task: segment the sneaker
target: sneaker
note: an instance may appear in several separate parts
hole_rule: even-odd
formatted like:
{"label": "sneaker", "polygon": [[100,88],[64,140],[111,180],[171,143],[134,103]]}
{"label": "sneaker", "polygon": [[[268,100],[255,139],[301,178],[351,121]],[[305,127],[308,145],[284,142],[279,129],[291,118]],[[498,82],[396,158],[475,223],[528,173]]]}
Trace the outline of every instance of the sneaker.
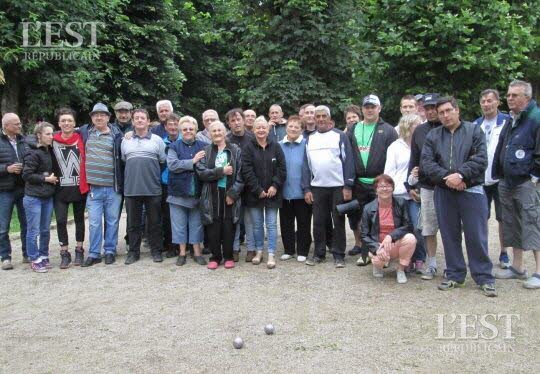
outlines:
{"label": "sneaker", "polygon": [[535,273],[523,283],[523,287],[527,289],[540,289],[540,273]]}
{"label": "sneaker", "polygon": [[256,256],[256,252],[254,251],[247,251],[245,259],[245,262],[252,262],[253,258]]}
{"label": "sneaker", "polygon": [[357,260],[356,265],[359,266],[366,266],[370,264],[371,263],[371,259],[368,255],[364,255],[364,254]]}
{"label": "sneaker", "polygon": [[280,258],[281,261],[285,261],[289,260],[293,258],[293,256],[288,254],[283,254]]}
{"label": "sneaker", "polygon": [[37,260],[39,261],[31,262],[31,269],[35,272],[40,273],[44,273],[48,272],[48,270],[43,262],[43,260]]}
{"label": "sneaker", "polygon": [[271,253],[268,254],[267,264],[267,268],[270,269],[271,269],[275,268],[276,264],[275,259],[275,255]]}
{"label": "sneaker", "polygon": [[428,268],[424,270],[421,276],[421,279],[426,280],[433,280],[437,272],[437,268],[430,266]]}
{"label": "sneaker", "polygon": [[261,251],[257,251],[255,257],[251,260],[252,264],[257,265],[258,265],[262,262],[263,258],[263,252]]}
{"label": "sneaker", "polygon": [[446,280],[444,281],[438,285],[438,289],[442,291],[446,291],[451,290],[456,288],[460,288],[464,286],[464,282],[459,282],[451,280]]}
{"label": "sneaker", "polygon": [[194,256],[194,258],[193,258],[196,263],[203,266],[207,265],[207,262],[203,256]]}
{"label": "sneaker", "polygon": [[235,267],[235,263],[234,260],[229,260],[225,261],[224,265],[225,269],[231,269]]}
{"label": "sneaker", "polygon": [[71,255],[69,251],[65,250],[64,250],[60,252],[61,258],[60,270],[61,269],[68,269],[71,263]]}
{"label": "sneaker", "polygon": [[23,258],[22,263],[25,264],[29,264],[31,262],[28,256],[23,256]]}
{"label": "sneaker", "polygon": [[482,285],[481,284],[480,288],[485,296],[490,297],[497,297],[497,293],[494,284],[491,284],[487,283]]}
{"label": "sneaker", "polygon": [[2,267],[1,265],[2,270],[12,270],[13,268],[13,264],[12,266],[11,260],[7,259],[2,261]]}
{"label": "sneaker", "polygon": [[76,266],[80,266],[83,264],[84,260],[84,249],[81,247],[76,247],[75,250],[75,258],[73,262],[73,265]]}
{"label": "sneaker", "polygon": [[48,257],[42,257],[42,262],[47,269],[51,269],[53,268],[52,263],[51,265]]}
{"label": "sneaker", "polygon": [[372,271],[373,277],[378,278],[382,278],[384,277],[384,273],[383,269],[379,268],[375,266],[372,266]]}
{"label": "sneaker", "polygon": [[528,275],[527,270],[520,272],[512,266],[509,266],[507,269],[495,270],[493,274],[495,278],[500,279],[517,279],[524,280],[528,278]]}
{"label": "sneaker", "polygon": [[499,265],[501,269],[506,269],[511,266],[510,259],[507,252],[501,252],[499,258]]}
{"label": "sneaker", "polygon": [[348,255],[351,256],[355,256],[361,253],[362,251],[361,247],[359,247],[355,245],[352,249],[348,251]]}
{"label": "sneaker", "polygon": [[334,261],[335,265],[335,268],[343,268],[345,267],[345,263],[344,259],[338,258],[337,257]]}
{"label": "sneaker", "polygon": [[[207,266],[208,269],[212,270],[216,270],[218,268],[219,264],[215,261],[210,261]],[[234,262],[233,263],[234,265]]]}
{"label": "sneaker", "polygon": [[182,266],[186,264],[186,255],[182,256],[183,255],[179,255],[176,262],[176,266]]}
{"label": "sneaker", "polygon": [[416,260],[414,264],[415,273],[419,275],[420,275],[423,273],[424,269],[424,261],[420,260]]}
{"label": "sneaker", "polygon": [[238,251],[234,251],[233,254],[233,261],[235,262],[239,262],[239,258],[240,252]]}
{"label": "sneaker", "polygon": [[306,256],[297,256],[297,261],[300,262],[306,262],[307,259]]}
{"label": "sneaker", "polygon": [[308,258],[305,262],[306,265],[313,266],[326,262],[326,259],[315,256]]}
{"label": "sneaker", "polygon": [[111,253],[107,253],[109,254],[105,254],[105,258],[104,262],[106,265],[110,265],[115,263],[116,259],[115,255]]}
{"label": "sneaker", "polygon": [[396,275],[396,279],[398,284],[403,284],[407,283],[407,278],[405,272],[403,271],[398,270]]}

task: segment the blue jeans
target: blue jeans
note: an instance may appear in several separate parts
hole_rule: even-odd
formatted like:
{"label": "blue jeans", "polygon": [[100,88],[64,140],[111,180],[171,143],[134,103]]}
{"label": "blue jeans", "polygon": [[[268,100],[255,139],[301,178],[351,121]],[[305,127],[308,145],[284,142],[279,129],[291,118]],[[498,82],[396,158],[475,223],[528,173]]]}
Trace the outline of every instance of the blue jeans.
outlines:
{"label": "blue jeans", "polygon": [[23,204],[24,190],[22,187],[14,190],[15,191],[0,192],[0,256],[1,260],[11,259],[11,251],[12,253],[11,244],[9,238],[9,230],[14,206],[16,206],[21,230],[22,253],[24,257],[27,257],[26,246],[26,241],[27,227],[25,211]]}
{"label": "blue jeans", "polygon": [[[40,257],[48,257],[49,253],[50,231],[50,227],[53,209],[53,198],[40,198],[29,196],[25,196],[23,199],[23,203],[26,215],[27,227],[26,244],[28,256],[31,261],[35,261]],[[37,241],[39,235],[39,248]]]}
{"label": "blue jeans", "polygon": [[114,191],[114,187],[92,186],[87,198],[87,205],[89,220],[89,228],[90,240],[89,257],[96,258],[101,258],[101,248],[103,240],[103,232],[102,221],[105,220],[105,235],[103,247],[105,254],[116,254],[116,249],[118,238],[118,230],[121,204],[122,200],[122,195]]}
{"label": "blue jeans", "polygon": [[189,208],[174,204],[169,204],[170,214],[170,220],[172,228],[172,243],[177,244],[200,244],[203,240],[203,227],[201,221],[200,210],[198,206],[194,208]]}
{"label": "blue jeans", "polygon": [[423,237],[421,232],[418,228],[420,209],[420,203],[419,203],[411,199],[407,201],[408,213],[412,223],[414,231],[414,234],[417,240],[416,248],[411,259],[412,262],[419,260],[420,261],[425,261],[426,257],[426,250]]}
{"label": "blue jeans", "polygon": [[240,237],[241,225],[243,222],[245,229],[245,241],[248,251],[255,251],[255,245],[253,235],[253,226],[251,218],[249,213],[246,208],[241,208],[241,216],[240,220],[236,226],[236,230],[235,235],[233,246],[233,251],[240,252]]}
{"label": "blue jeans", "polygon": [[274,254],[276,252],[277,240],[277,220],[278,208],[246,208],[249,212],[253,227],[253,234],[256,250],[261,252],[264,248],[264,241],[265,237],[264,226],[266,226],[268,241],[268,253]]}

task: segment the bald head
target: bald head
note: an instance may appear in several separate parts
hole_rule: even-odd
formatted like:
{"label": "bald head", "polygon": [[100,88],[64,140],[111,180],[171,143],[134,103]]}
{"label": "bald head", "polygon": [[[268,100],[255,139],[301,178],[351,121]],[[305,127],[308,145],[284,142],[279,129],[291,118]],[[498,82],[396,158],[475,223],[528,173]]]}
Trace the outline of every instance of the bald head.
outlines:
{"label": "bald head", "polygon": [[20,119],[18,115],[14,113],[6,113],[2,118],[2,129],[4,133],[10,137],[16,136],[17,135],[21,133],[22,128]]}

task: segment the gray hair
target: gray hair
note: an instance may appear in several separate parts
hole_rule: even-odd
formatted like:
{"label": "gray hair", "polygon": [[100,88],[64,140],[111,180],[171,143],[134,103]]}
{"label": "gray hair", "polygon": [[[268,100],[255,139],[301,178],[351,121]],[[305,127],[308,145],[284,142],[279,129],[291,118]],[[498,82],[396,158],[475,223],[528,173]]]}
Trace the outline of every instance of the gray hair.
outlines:
{"label": "gray hair", "polygon": [[196,129],[198,129],[198,125],[197,121],[194,117],[188,116],[184,116],[179,119],[179,124],[180,128],[184,123],[190,123],[196,127]]}
{"label": "gray hair", "polygon": [[256,125],[258,123],[264,123],[266,126],[267,127],[269,126],[267,121],[265,117],[264,116],[260,116],[256,118],[253,125],[254,129]]}
{"label": "gray hair", "polygon": [[156,103],[156,111],[159,112],[159,108],[164,105],[167,105],[170,109],[172,113],[174,111],[172,103],[170,100],[161,100]]}
{"label": "gray hair", "polygon": [[4,128],[8,123],[9,122],[14,119],[19,118],[17,114],[10,112],[6,113],[5,113],[2,118],[2,128]]}
{"label": "gray hair", "polygon": [[500,95],[498,90],[489,88],[484,90],[480,93],[480,99],[482,99],[482,97],[492,94],[497,100],[498,101],[500,101]]}
{"label": "gray hair", "polygon": [[325,112],[330,119],[331,117],[331,115],[329,107],[324,105],[320,105],[316,107],[315,108],[315,113],[320,112]]}
{"label": "gray hair", "polygon": [[212,109],[207,109],[209,110],[205,110],[202,114],[202,116],[203,122],[206,115],[207,116],[209,114],[215,114],[215,115],[219,120],[219,115],[216,110]]}
{"label": "gray hair", "polygon": [[218,120],[211,123],[208,127],[209,131],[212,128],[217,126],[222,128],[225,133],[227,130],[225,126],[222,122]]}
{"label": "gray hair", "polygon": [[521,80],[514,80],[509,84],[509,88],[511,87],[520,86],[524,88],[524,95],[529,98],[532,98],[532,85],[528,82]]}

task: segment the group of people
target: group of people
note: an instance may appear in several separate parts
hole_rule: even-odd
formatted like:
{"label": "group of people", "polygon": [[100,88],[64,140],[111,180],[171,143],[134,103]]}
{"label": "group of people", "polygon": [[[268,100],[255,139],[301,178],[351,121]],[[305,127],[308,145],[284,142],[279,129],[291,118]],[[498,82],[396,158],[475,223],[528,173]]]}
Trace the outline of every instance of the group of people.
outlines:
{"label": "group of people", "polygon": [[[77,128],[75,112],[65,107],[57,111],[57,128],[46,121],[35,126],[34,137],[21,135],[21,121],[14,112],[3,115],[0,142],[0,254],[4,271],[13,268],[8,234],[13,208],[17,207],[21,228],[23,258],[35,272],[46,272],[51,266],[49,259],[50,224],[54,209],[63,270],[71,265],[87,267],[100,263],[111,264],[116,261],[119,222],[124,204],[127,214],[127,266],[139,260],[142,237],[146,237],[154,263],[177,255],[177,266],[185,265],[190,251],[195,262],[214,270],[221,265],[230,270],[239,261],[240,243],[246,242],[245,261],[258,265],[265,261],[269,270],[276,266],[279,215],[283,248],[282,261],[293,259],[311,266],[325,262],[328,248],[338,269],[345,266],[346,246],[345,215],[356,240],[348,255],[357,257],[357,266],[372,265],[374,277],[384,277],[384,269],[395,260],[398,284],[407,282],[407,273],[417,273],[427,281],[437,276],[437,231],[441,233],[446,265],[440,291],[463,287],[467,271],[462,246],[463,231],[471,275],[486,296],[496,296],[495,279],[523,278],[525,288],[540,288],[540,114],[529,83],[515,80],[509,84],[507,98],[510,114],[501,113],[499,91],[488,88],[479,95],[483,116],[472,123],[462,120],[456,99],[433,93],[402,97],[400,107],[402,116],[395,128],[380,118],[381,102],[375,94],[365,96],[360,106],[351,105],[344,110],[346,130],[337,129],[327,106],[306,104],[286,119],[279,104],[270,106],[268,120],[251,110],[233,109],[226,112],[224,124],[215,110],[209,109],[202,113],[204,129],[200,132],[196,118],[176,115],[171,102],[165,99],[155,104],[159,122],[152,124],[148,111],[123,100],[114,106],[115,122],[106,105],[98,102],[90,113],[91,123]],[[501,269],[494,271],[488,252],[488,217],[493,200],[499,228]],[[76,244],[72,260],[66,226],[70,204],[73,212]],[[523,264],[523,251],[533,251],[537,268],[530,278]],[[84,252],[85,209],[88,213],[90,237],[87,257]],[[507,249],[514,248],[511,263]]]}

